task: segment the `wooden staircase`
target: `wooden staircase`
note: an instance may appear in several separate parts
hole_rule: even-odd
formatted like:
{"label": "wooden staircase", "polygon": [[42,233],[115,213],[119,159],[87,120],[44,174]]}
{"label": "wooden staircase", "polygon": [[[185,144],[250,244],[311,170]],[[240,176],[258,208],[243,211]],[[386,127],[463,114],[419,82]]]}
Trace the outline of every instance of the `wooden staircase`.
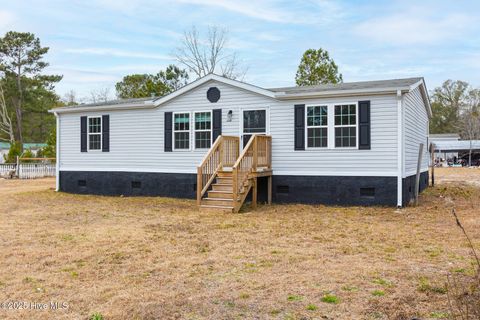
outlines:
{"label": "wooden staircase", "polygon": [[242,206],[250,190],[253,190],[252,195],[252,205],[255,209],[257,202],[257,178],[263,176],[268,176],[268,202],[271,203],[271,137],[262,135],[253,135],[239,156],[239,138],[230,136],[219,136],[197,170],[197,204],[200,209],[211,210],[219,210],[227,212],[238,212]]}

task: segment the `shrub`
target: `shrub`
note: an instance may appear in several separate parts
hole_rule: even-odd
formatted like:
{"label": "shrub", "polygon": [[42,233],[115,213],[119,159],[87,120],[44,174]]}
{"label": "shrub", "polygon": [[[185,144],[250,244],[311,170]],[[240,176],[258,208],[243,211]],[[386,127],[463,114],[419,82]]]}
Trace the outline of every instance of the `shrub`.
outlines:
{"label": "shrub", "polygon": [[31,149],[28,149],[24,151],[22,155],[22,158],[33,158],[34,156],[33,151],[32,153]]}
{"label": "shrub", "polygon": [[54,126],[54,128],[50,133],[48,137],[46,142],[47,144],[47,146],[42,149],[41,152],[44,157],[51,158],[55,158],[56,156],[56,129]]}
{"label": "shrub", "polygon": [[5,162],[8,163],[16,163],[16,157],[21,155],[21,145],[19,142],[15,142],[11,144],[10,147],[9,151],[7,155],[4,155]]}

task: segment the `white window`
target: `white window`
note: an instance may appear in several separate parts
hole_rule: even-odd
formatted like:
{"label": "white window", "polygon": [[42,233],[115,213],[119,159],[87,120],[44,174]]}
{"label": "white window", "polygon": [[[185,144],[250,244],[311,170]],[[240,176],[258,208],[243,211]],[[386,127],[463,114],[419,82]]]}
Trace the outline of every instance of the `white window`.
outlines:
{"label": "white window", "polygon": [[91,150],[101,150],[102,146],[102,121],[101,117],[89,117],[88,120],[88,149]]}
{"label": "white window", "polygon": [[174,150],[190,150],[190,113],[174,113],[173,129],[174,133]]}
{"label": "white window", "polygon": [[307,138],[307,148],[324,148],[328,147],[328,106],[307,106],[306,120],[307,128],[306,132]]}
{"label": "white window", "polygon": [[211,110],[206,112],[194,112],[194,128],[195,132],[194,136],[195,148],[198,149],[207,149],[211,147],[212,133],[212,114]]}
{"label": "white window", "polygon": [[356,104],[345,104],[341,105],[335,105],[334,109],[335,146],[336,148],[343,147],[356,147],[357,143],[357,129]]}

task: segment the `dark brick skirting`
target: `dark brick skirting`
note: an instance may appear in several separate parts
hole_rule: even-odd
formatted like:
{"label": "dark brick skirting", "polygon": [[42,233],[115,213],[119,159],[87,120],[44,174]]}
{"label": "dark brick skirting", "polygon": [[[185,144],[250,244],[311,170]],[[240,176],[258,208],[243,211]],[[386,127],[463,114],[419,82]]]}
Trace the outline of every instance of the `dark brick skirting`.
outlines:
{"label": "dark brick skirting", "polygon": [[396,205],[397,178],[393,177],[329,176],[276,176],[273,177],[273,201],[283,203],[301,203],[318,204],[341,205],[387,205],[392,206]]}
{"label": "dark brick skirting", "polygon": [[196,198],[196,174],[167,173],[118,172],[74,171],[60,171],[60,190],[66,192],[84,194],[111,195],[140,196],[162,196],[182,198]]}
{"label": "dark brick skirting", "polygon": [[[272,183],[272,198],[275,203],[294,203],[344,205],[378,205],[397,206],[397,177],[391,177],[305,176],[294,176],[274,175]],[[60,191],[83,194],[142,196],[162,196],[194,199],[196,195],[196,174],[159,173],[121,172],[71,171],[60,171]],[[414,193],[415,176],[403,179],[403,205],[408,204]],[[265,202],[267,198],[267,178],[259,178],[259,193],[258,198],[260,202]],[[424,190],[428,184],[428,172],[422,172],[420,182],[420,191]]]}
{"label": "dark brick skirting", "polygon": [[[403,192],[402,191],[403,198],[402,200],[403,206],[407,206],[412,199],[413,201],[415,191],[416,175],[412,175],[402,180]],[[419,187],[419,192],[421,192],[428,187],[429,183],[429,173],[430,172],[426,171],[420,174]]]}

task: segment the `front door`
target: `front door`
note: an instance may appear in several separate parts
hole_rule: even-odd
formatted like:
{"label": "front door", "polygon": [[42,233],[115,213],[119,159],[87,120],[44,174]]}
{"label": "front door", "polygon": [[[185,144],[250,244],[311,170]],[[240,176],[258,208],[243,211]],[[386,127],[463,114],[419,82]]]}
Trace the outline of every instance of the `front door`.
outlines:
{"label": "front door", "polygon": [[243,110],[243,134],[242,132],[243,148],[244,148],[248,142],[252,134],[267,134],[267,109],[259,109],[257,110]]}

